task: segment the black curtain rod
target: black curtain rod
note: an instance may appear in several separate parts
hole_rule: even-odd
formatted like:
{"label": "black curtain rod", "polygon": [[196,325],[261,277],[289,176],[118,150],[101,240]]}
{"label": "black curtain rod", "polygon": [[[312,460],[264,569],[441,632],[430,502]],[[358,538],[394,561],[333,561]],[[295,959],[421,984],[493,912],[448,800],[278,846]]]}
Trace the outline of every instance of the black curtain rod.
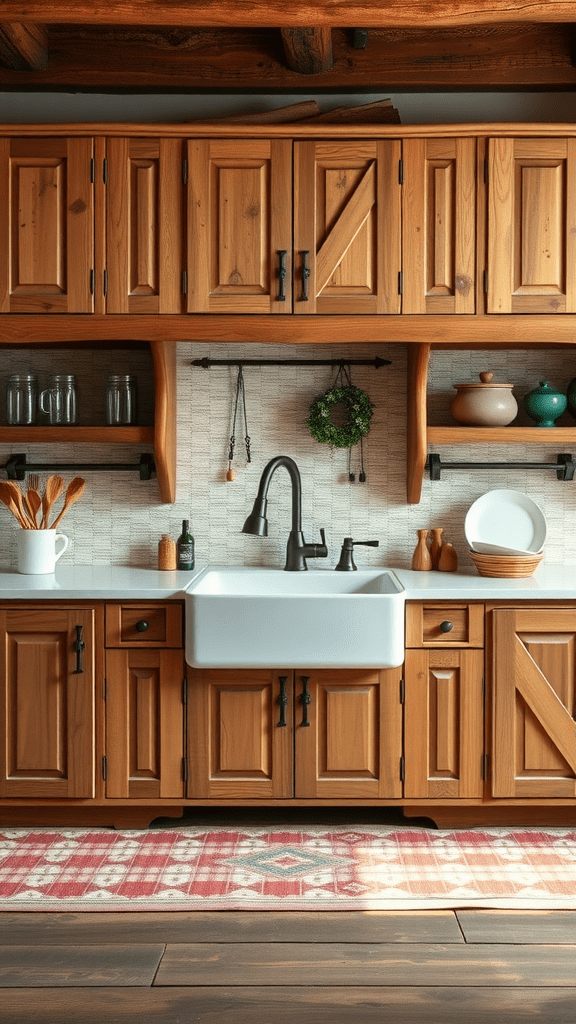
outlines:
{"label": "black curtain rod", "polygon": [[211,359],[206,357],[192,361],[191,365],[209,369],[215,366],[280,366],[284,365],[291,366],[339,366],[362,365],[372,366],[377,369],[385,365],[390,365],[391,361],[377,356],[373,359],[361,359],[327,360],[315,359],[245,360]]}

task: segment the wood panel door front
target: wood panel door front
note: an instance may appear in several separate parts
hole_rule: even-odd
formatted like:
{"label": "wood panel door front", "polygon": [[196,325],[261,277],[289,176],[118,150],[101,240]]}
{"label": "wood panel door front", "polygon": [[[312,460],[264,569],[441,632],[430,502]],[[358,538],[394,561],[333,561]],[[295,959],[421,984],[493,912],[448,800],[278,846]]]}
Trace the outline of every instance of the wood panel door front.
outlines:
{"label": "wood panel door front", "polygon": [[198,140],[188,142],[188,313],[290,313],[292,304],[291,276],[292,270],[292,143],[288,140]]}
{"label": "wood panel door front", "polygon": [[93,311],[92,287],[94,263],[94,204],[92,174],[93,140],[89,138],[4,138],[0,140],[0,235],[2,242],[0,253],[0,313],[89,313]]}
{"label": "wood panel door front", "polygon": [[498,609],[494,611],[494,691],[492,792],[494,797],[560,798],[576,796],[576,608],[539,608]]}
{"label": "wood panel door front", "polygon": [[421,650],[406,650],[404,728],[405,774],[404,792],[406,797],[438,799],[478,798],[483,796],[482,768],[484,747],[483,650],[451,649]]}
{"label": "wood panel door front", "polygon": [[487,309],[488,313],[576,313],[576,139],[566,138],[534,139],[502,138],[489,140],[488,194],[489,198],[488,243],[488,288]]}
{"label": "wood panel door front", "polygon": [[400,764],[402,752],[402,709],[400,701],[401,669],[365,670],[318,670],[308,673],[296,672],[295,735],[295,759],[296,763],[295,796],[300,798],[357,799],[394,799],[402,796]]}
{"label": "wood panel door front", "polygon": [[[74,608],[57,607],[42,609],[22,609],[0,612],[2,704],[0,797],[65,798],[89,798],[94,796],[94,610],[84,607]],[[85,647],[80,658],[74,647],[78,634]]]}
{"label": "wood panel door front", "polygon": [[106,310],[110,313],[145,314],[179,313],[183,311],[183,274],[184,270],[183,239],[185,190],[183,185],[182,144],[176,139],[109,138],[107,142],[107,167]]}
{"label": "wood panel door front", "polygon": [[456,139],[406,139],[403,143],[402,235],[403,255],[403,277],[402,312],[414,314],[471,314],[475,312],[476,175],[476,139]]}
{"label": "wood panel door front", "polygon": [[188,797],[196,798],[247,799],[286,798],[293,796],[293,672],[288,670],[189,670],[189,774]]}
{"label": "wood panel door front", "polygon": [[395,140],[349,142],[295,142],[295,224],[294,311],[300,314],[391,314],[400,312],[399,275],[401,265],[400,246],[400,190],[399,175],[400,143]]}
{"label": "wood panel door front", "polygon": [[184,796],[184,728],[183,683],[185,675],[184,655],[181,650],[116,649],[106,651],[106,793],[109,798],[177,798]]}

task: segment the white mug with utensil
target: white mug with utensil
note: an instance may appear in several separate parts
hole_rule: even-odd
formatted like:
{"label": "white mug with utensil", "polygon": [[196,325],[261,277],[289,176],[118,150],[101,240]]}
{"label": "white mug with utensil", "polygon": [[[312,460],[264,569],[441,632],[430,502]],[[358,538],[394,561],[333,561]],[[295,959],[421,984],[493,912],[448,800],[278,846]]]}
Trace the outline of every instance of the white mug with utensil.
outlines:
{"label": "white mug with utensil", "polygon": [[66,535],[58,534],[52,529],[37,530],[31,529],[20,529],[17,535],[17,564],[18,572],[24,574],[49,574],[55,572],[56,563],[68,547],[69,540]]}

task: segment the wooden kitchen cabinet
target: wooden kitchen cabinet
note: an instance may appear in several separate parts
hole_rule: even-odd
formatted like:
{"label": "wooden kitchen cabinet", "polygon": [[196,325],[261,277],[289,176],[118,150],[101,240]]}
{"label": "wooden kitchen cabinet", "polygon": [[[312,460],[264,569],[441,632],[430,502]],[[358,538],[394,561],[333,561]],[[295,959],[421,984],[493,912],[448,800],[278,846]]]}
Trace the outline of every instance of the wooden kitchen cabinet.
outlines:
{"label": "wooden kitchen cabinet", "polygon": [[576,312],[576,138],[517,138],[490,138],[488,152],[488,232],[487,313],[555,314]]}
{"label": "wooden kitchen cabinet", "polygon": [[400,766],[402,734],[400,696],[400,670],[316,670],[308,673],[286,670],[192,670],[190,676],[189,719],[189,797],[229,800],[290,799],[395,799],[401,796]]}
{"label": "wooden kitchen cabinet", "polygon": [[398,314],[401,308],[400,285],[401,255],[400,248],[400,203],[401,193],[399,172],[401,148],[400,140],[383,139],[363,141],[297,141],[294,145],[294,312],[300,314]]}
{"label": "wooden kitchen cabinet", "polygon": [[459,602],[408,603],[406,611],[407,645],[405,664],[404,733],[405,778],[404,793],[405,798],[443,799],[482,798],[484,786],[484,605]]}
{"label": "wooden kitchen cabinet", "polygon": [[113,799],[145,799],[176,798],[184,796],[185,760],[185,725],[184,704],[186,697],[183,643],[183,610],[180,602],[144,603],[129,601],[107,604],[106,609],[105,642],[106,646],[105,704],[106,712],[106,750],[103,768],[106,796]]}
{"label": "wooden kitchen cabinet", "polygon": [[477,203],[476,176],[476,138],[410,139],[403,140],[402,152],[403,174],[402,201],[402,263],[403,271],[402,312],[414,314],[473,314],[476,309],[476,235]]}
{"label": "wooden kitchen cabinet", "polygon": [[91,313],[94,307],[93,286],[94,262],[94,189],[92,178],[93,139],[89,137],[52,138],[0,137],[0,235],[2,242],[0,253],[0,313],[44,314],[49,313]]}
{"label": "wooden kitchen cabinet", "polygon": [[182,169],[182,141],[165,137],[153,139],[112,137],[106,142],[106,224],[105,309],[108,314],[155,314],[183,312],[183,279],[184,189]]}
{"label": "wooden kitchen cabinet", "polygon": [[195,139],[188,142],[188,264],[187,312],[192,313],[290,313],[292,302],[292,145],[290,140]]}
{"label": "wooden kitchen cabinet", "polygon": [[576,796],[576,607],[532,606],[495,608],[493,612],[493,640],[492,683],[493,687],[492,764],[491,768],[492,796],[496,798],[530,798],[536,801]]}
{"label": "wooden kitchen cabinet", "polygon": [[[16,607],[0,609],[1,677],[1,722],[2,768],[0,772],[0,797],[21,798],[87,799],[95,796],[95,671],[97,610],[83,605],[75,607],[55,602],[41,608]],[[84,646],[82,650],[76,650],[79,641]]]}

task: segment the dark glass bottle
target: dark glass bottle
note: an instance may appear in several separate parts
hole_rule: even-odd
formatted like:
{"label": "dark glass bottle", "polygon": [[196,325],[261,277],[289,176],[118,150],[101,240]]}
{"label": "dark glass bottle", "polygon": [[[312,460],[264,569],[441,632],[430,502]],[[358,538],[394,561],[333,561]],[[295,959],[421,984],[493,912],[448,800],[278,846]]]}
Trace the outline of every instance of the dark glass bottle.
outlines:
{"label": "dark glass bottle", "polygon": [[177,541],[177,570],[190,570],[194,569],[194,539],[189,530],[189,520],[183,520],[182,525],[182,532]]}

